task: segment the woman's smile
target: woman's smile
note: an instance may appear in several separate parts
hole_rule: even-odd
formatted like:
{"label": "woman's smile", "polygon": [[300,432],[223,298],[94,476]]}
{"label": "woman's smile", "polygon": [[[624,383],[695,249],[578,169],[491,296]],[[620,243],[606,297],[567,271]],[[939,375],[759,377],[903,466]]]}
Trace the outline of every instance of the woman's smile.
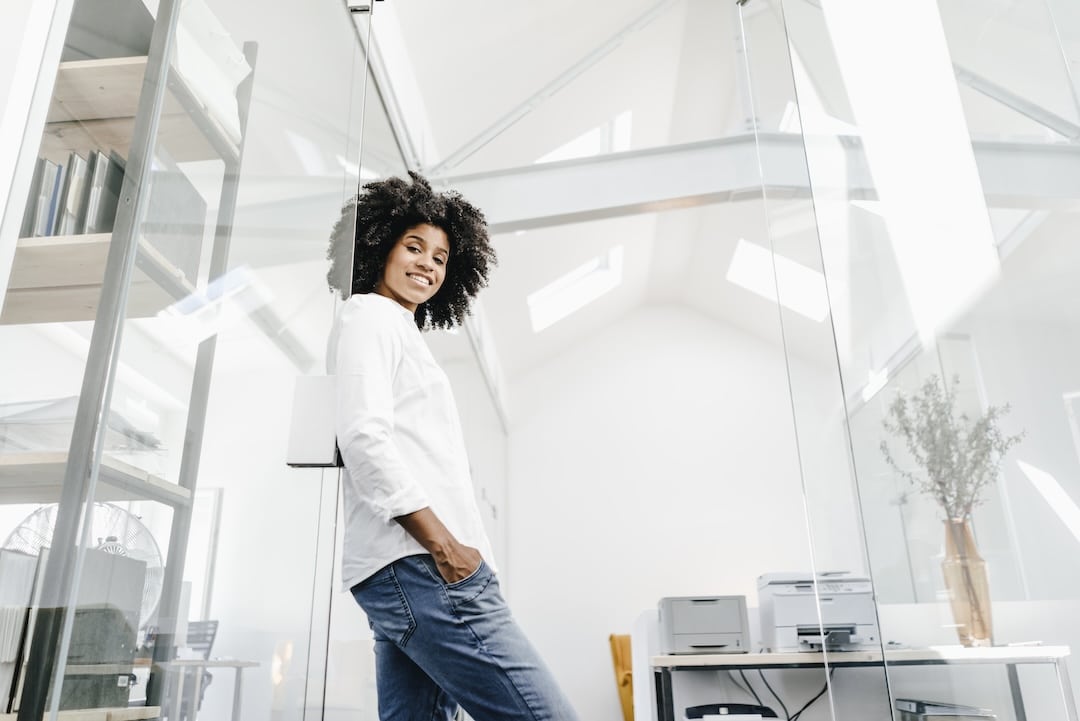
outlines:
{"label": "woman's smile", "polygon": [[441,228],[428,224],[420,224],[406,230],[389,252],[382,276],[374,292],[392,299],[415,314],[418,306],[430,300],[439,290],[445,277],[446,264],[449,259],[450,247],[447,235]]}

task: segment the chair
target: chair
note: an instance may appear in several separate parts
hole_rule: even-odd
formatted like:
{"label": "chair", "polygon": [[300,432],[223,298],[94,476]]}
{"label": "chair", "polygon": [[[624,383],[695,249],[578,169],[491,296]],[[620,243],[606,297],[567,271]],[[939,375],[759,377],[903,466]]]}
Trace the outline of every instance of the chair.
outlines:
{"label": "chair", "polygon": [[[206,690],[212,681],[212,674],[204,668],[187,668],[182,670],[184,695],[181,699],[179,718],[171,721],[191,721],[196,717],[205,696]],[[201,659],[208,660],[215,640],[219,622],[215,620],[189,621],[185,646],[190,649]],[[201,673],[199,697],[194,700],[192,692]],[[191,707],[192,700],[196,705],[193,713]]]}
{"label": "chair", "polygon": [[[214,680],[214,676],[204,668],[183,668],[178,674],[170,675],[171,681],[168,681],[168,697],[176,698],[177,684],[182,674],[184,679],[183,698],[180,698],[179,719],[170,719],[173,703],[166,703],[162,709],[162,717],[171,721],[191,721],[197,717],[206,693],[206,687]],[[207,661],[214,646],[214,640],[217,636],[217,621],[188,621],[188,634],[184,641],[184,647],[194,652],[195,656]],[[193,699],[195,682],[199,678],[199,699]],[[192,699],[195,703],[194,714],[191,710]]]}
{"label": "chair", "polygon": [[623,715],[625,721],[634,721],[631,641],[631,635],[619,635],[613,634],[609,636],[616,683]]}
{"label": "chair", "polygon": [[200,654],[201,658],[208,659],[215,639],[218,627],[218,620],[208,620],[204,621],[189,621],[186,639],[186,646]]}

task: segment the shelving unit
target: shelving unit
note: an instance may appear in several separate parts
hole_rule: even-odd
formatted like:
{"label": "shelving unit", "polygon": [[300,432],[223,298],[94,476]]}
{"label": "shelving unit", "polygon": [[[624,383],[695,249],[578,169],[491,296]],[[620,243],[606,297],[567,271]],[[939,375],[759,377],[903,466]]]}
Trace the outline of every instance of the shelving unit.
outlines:
{"label": "shelving unit", "polygon": [[[167,183],[157,185],[153,174],[177,172],[177,165],[189,161],[219,161],[225,166],[219,197],[201,199],[217,210],[208,271],[210,281],[225,274],[257,51],[254,43],[243,44],[246,78],[237,79],[234,53],[221,65],[236,86],[230,97],[218,97],[219,78],[204,65],[187,78],[172,63],[180,15],[180,0],[161,0],[155,12],[147,56],[61,62],[41,69],[41,83],[56,73],[44,118],[37,155],[65,165],[71,153],[115,152],[125,160],[125,173],[112,233],[24,238],[16,241],[0,324],[94,321],[69,449],[62,451],[19,452],[0,455],[0,503],[59,503],[52,546],[74,551],[50,554],[41,574],[39,615],[24,647],[18,705],[22,719],[37,719],[44,710],[53,668],[66,651],[59,625],[75,594],[81,510],[86,502],[149,500],[171,507],[171,527],[163,574],[159,625],[152,676],[162,673],[161,663],[172,658],[180,593],[214,354],[214,337],[200,343],[188,393],[187,415],[177,477],[168,480],[111,456],[99,457],[94,439],[111,404],[109,395],[124,319],[151,316],[199,290],[194,283],[203,272],[177,259],[188,277],[170,259],[183,237],[166,235],[150,208],[173,200]],[[96,709],[60,717],[112,720],[155,717],[165,684],[155,683],[153,696],[141,710]],[[66,19],[57,14],[47,41],[58,57],[67,32]],[[133,12],[143,12],[142,3],[134,3]],[[202,97],[209,98],[215,110],[208,108]]]}
{"label": "shelving unit", "polygon": [[[71,152],[85,152],[87,148],[112,149],[127,158],[148,59],[144,56],[65,62],[60,64],[42,141],[42,155],[55,162],[65,162]],[[94,320],[111,234],[20,238],[17,248],[0,324]],[[219,124],[210,119],[201,103],[176,73],[171,73],[157,138],[177,161],[238,157],[239,150]],[[148,317],[195,290],[195,286],[141,237],[138,243],[137,272],[129,290],[127,317]]]}

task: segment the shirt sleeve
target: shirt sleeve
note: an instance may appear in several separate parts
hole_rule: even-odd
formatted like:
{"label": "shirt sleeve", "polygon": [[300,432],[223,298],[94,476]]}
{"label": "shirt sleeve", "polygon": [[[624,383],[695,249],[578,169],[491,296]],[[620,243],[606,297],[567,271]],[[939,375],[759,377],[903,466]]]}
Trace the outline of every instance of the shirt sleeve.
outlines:
{"label": "shirt sleeve", "polygon": [[403,348],[402,338],[395,325],[398,320],[361,303],[347,303],[342,310],[336,359],[337,389],[335,425],[339,448],[349,476],[359,487],[361,493],[368,498],[384,522],[414,512],[430,505],[426,494],[406,466],[394,441],[394,405],[393,386],[395,370],[402,358]]}

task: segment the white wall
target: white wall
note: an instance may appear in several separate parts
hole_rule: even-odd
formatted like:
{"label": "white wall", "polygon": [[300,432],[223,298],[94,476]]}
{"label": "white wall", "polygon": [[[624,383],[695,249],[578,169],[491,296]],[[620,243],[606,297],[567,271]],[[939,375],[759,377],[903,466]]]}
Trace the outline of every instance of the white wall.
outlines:
{"label": "white wall", "polygon": [[1062,519],[1068,516],[1068,508],[1052,508],[1016,464],[1021,460],[1052,475],[1076,504],[1080,499],[1080,448],[1075,445],[1065,411],[1063,394],[1080,392],[1080,347],[1075,328],[1060,322],[1015,321],[989,313],[975,316],[966,326],[971,330],[990,404],[1011,404],[1011,412],[1002,419],[1002,430],[1010,434],[1026,431],[1026,436],[1003,464],[1001,485],[1006,489],[1028,598],[1035,600],[1080,598],[1080,541]]}
{"label": "white wall", "polygon": [[811,568],[782,349],[677,305],[638,309],[579,347],[512,385],[508,542],[512,581],[507,592],[517,617],[553,670],[583,719],[616,721],[620,717],[607,635],[630,632],[636,617],[665,595],[744,594],[756,606],[756,577],[763,572]]}

